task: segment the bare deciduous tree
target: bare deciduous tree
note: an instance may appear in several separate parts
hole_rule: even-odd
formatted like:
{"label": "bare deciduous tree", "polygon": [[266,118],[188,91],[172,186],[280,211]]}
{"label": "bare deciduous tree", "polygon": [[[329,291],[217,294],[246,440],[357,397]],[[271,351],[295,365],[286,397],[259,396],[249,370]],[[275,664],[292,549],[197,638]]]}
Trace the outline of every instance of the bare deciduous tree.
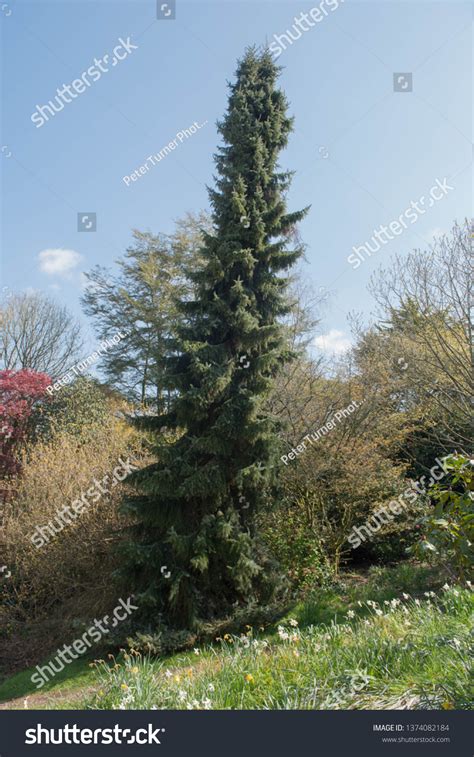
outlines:
{"label": "bare deciduous tree", "polygon": [[473,275],[471,224],[466,219],[463,224],[455,224],[450,234],[437,238],[428,251],[415,250],[407,256],[397,257],[389,270],[382,269],[372,278],[370,289],[381,309],[381,313],[390,324],[390,331],[400,340],[400,359],[407,357],[406,379],[411,381],[413,396],[419,401],[425,396],[429,397],[431,406],[436,406],[445,419],[450,443],[464,447],[469,444],[472,415],[472,399],[474,395],[474,348],[472,315]]}
{"label": "bare deciduous tree", "polygon": [[82,342],[79,324],[71,315],[66,308],[59,305],[42,293],[15,293],[0,303],[0,368],[13,370],[28,369],[49,374],[53,379],[60,378],[81,356]]}

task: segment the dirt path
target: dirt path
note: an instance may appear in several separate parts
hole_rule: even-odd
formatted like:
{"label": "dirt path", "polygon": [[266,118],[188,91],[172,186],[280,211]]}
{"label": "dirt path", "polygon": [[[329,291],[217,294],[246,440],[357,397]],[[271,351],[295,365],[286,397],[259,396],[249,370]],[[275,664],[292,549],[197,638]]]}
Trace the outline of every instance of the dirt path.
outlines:
{"label": "dirt path", "polygon": [[[98,688],[89,686],[74,692],[63,691],[51,692],[46,694],[37,693],[0,703],[0,710],[21,710],[26,709],[30,710],[43,709],[55,709],[59,710],[64,709],[66,710],[75,709],[76,704],[78,706],[82,700],[96,692]],[[67,701],[67,706],[63,707],[60,706],[61,700]]]}

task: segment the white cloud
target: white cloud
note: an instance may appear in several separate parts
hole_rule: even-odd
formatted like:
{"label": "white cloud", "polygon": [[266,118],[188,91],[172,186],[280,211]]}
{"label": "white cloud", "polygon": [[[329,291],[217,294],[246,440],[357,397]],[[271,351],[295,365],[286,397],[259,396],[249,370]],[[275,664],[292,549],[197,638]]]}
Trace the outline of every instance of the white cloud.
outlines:
{"label": "white cloud", "polygon": [[351,341],[343,332],[336,329],[332,329],[326,334],[324,334],[315,338],[314,343],[316,346],[324,352],[332,354],[335,353],[342,353],[349,349],[351,345]]}
{"label": "white cloud", "polygon": [[68,276],[77,266],[82,261],[82,257],[77,251],[61,248],[55,249],[48,249],[41,251],[38,255],[39,267],[42,272],[51,275]]}

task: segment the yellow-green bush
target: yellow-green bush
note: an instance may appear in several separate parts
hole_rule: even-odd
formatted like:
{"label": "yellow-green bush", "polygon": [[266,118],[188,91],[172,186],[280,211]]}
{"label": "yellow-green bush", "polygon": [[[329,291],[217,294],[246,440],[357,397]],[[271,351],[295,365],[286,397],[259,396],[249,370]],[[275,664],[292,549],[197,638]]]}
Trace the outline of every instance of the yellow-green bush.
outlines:
{"label": "yellow-green bush", "polygon": [[[102,616],[109,607],[115,605],[117,597],[112,575],[118,561],[117,548],[126,519],[118,510],[126,486],[119,483],[89,506],[45,544],[39,548],[31,541],[36,528],[54,520],[57,512],[77,499],[106,474],[111,475],[120,458],[133,460],[140,466],[141,442],[137,434],[126,425],[112,417],[100,426],[91,427],[86,445],[72,433],[61,431],[45,442],[38,442],[27,451],[22,475],[3,510],[0,534],[0,552],[11,576],[1,583],[0,633],[3,637],[2,645],[8,664],[29,661],[54,646],[55,639],[66,641],[65,637],[78,623]],[[20,638],[24,629],[25,639]]]}

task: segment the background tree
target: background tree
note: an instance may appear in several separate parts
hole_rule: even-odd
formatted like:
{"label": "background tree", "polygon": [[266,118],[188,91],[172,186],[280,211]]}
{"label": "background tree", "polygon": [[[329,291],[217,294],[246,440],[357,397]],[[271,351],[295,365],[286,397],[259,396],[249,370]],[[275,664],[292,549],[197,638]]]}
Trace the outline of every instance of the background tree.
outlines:
{"label": "background tree", "polygon": [[[301,246],[289,251],[289,233],[306,212],[286,213],[284,196],[292,175],[277,168],[278,152],[286,145],[292,126],[285,97],[275,86],[278,72],[270,54],[249,50],[238,66],[235,83],[231,85],[227,114],[218,127],[224,141],[215,159],[218,173],[215,190],[211,190],[213,231],[204,235],[203,266],[192,275],[195,298],[182,303],[184,322],[178,326],[178,336],[166,361],[166,377],[173,402],[168,414],[148,419],[141,424],[154,431],[157,462],[131,476],[141,495],[128,503],[138,522],[128,549],[129,567],[142,591],[136,602],[154,613],[165,612],[168,623],[187,627],[198,618],[216,617],[255,597],[255,580],[262,572],[256,545],[251,535],[252,516],[262,505],[278,443],[275,422],[263,411],[276,373],[289,357],[286,334],[279,321],[289,312],[284,293],[289,279],[284,275],[302,253]],[[181,436],[167,444],[160,441],[159,429],[164,425],[177,429]]]}
{"label": "background tree", "polygon": [[82,343],[80,326],[68,311],[43,294],[35,293],[16,293],[5,298],[0,304],[0,368],[7,370],[29,370],[48,374],[54,380],[62,376],[82,355]]}
{"label": "background tree", "polygon": [[382,269],[372,278],[370,289],[379,306],[378,323],[359,335],[356,356],[357,365],[362,374],[370,375],[373,384],[384,385],[390,388],[390,400],[412,425],[412,432],[407,438],[402,455],[412,463],[411,473],[418,476],[425,466],[431,467],[436,456],[458,450],[469,451],[472,439],[472,398],[474,394],[474,353],[472,317],[471,313],[473,274],[471,255],[470,225],[467,221],[462,225],[455,224],[451,233],[437,239],[428,252],[416,250],[403,258],[397,257],[387,270]]}
{"label": "background tree", "polygon": [[202,238],[202,229],[209,225],[209,218],[203,213],[197,215],[189,214],[176,222],[173,235],[155,235],[149,232],[133,231],[134,243],[118,261],[119,273],[115,275],[99,265],[86,275],[89,282],[82,300],[85,313],[92,318],[98,339],[103,340],[118,330],[124,335],[119,349],[106,353],[102,360],[102,370],[107,380],[128,397],[145,405],[153,405],[161,411],[166,407],[167,395],[163,382],[163,362],[166,357],[170,338],[175,335],[180,314],[177,303],[189,296],[191,285],[186,273],[195,267]]}

